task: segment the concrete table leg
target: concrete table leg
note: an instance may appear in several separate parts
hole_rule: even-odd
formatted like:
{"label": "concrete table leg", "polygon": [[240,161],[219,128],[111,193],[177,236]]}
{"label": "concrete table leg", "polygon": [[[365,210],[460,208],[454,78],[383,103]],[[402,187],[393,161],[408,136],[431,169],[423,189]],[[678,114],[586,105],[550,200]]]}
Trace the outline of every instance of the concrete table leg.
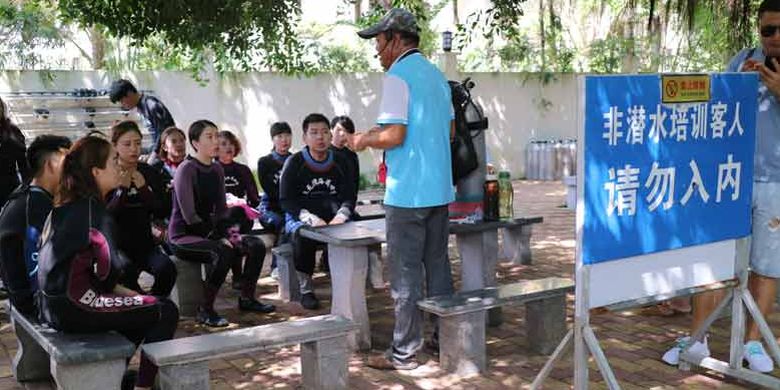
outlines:
{"label": "concrete table leg", "polygon": [[530,241],[532,233],[532,224],[508,228],[502,228],[503,244],[503,254],[505,259],[512,264],[517,264],[528,265],[532,264],[532,256],[530,248]]}
{"label": "concrete table leg", "polygon": [[369,247],[368,253],[369,259],[369,270],[368,281],[373,289],[383,289],[385,284],[383,277],[383,264],[381,254],[381,244],[377,244],[377,245]]}
{"label": "concrete table leg", "polygon": [[12,366],[13,375],[19,382],[36,380],[48,378],[50,374],[49,365],[49,356],[46,352],[27,332],[24,327],[18,325],[11,315],[12,322],[17,340],[18,348],[16,354],[13,359]]}
{"label": "concrete table leg", "polygon": [[52,359],[50,363],[52,375],[56,381],[58,390],[96,390],[119,389],[126,366],[125,360],[121,359],[74,365],[66,365],[58,364]]}
{"label": "concrete table leg", "polygon": [[525,304],[526,310],[526,335],[529,348],[537,353],[546,355],[552,353],[565,335],[567,331],[566,320],[566,296],[563,294],[558,296],[536,301],[529,302]]}
{"label": "concrete table leg", "polygon": [[160,390],[209,390],[209,376],[208,361],[203,361],[182,365],[160,366],[159,373]]}
{"label": "concrete table leg", "polygon": [[177,269],[177,276],[175,284],[170,295],[173,302],[178,306],[181,317],[195,317],[197,313],[197,308],[200,306],[203,295],[202,263],[190,262],[182,260],[172,255],[171,259]]}
{"label": "concrete table leg", "polygon": [[[497,230],[493,229],[481,232],[457,234],[456,238],[461,260],[462,291],[468,291],[482,289],[486,287],[491,287],[496,285],[495,275],[496,271],[498,250]],[[503,322],[501,307],[488,310],[488,322],[490,326],[498,326]]]}
{"label": "concrete table leg", "polygon": [[320,389],[327,390],[348,389],[348,361],[349,353],[347,336],[331,338],[301,344],[301,362],[303,382],[304,389]]}
{"label": "concrete table leg", "polygon": [[277,257],[277,268],[279,277],[278,282],[278,292],[279,298],[285,302],[299,302],[301,297],[300,289],[294,262],[292,244],[282,244],[272,249],[272,253]]}
{"label": "concrete table leg", "polygon": [[371,341],[370,328],[365,293],[365,283],[367,275],[368,261],[368,252],[366,246],[350,247],[329,244],[328,248],[332,282],[332,304],[331,313],[342,315],[358,324],[359,328],[356,333],[349,336],[349,346],[351,350],[367,350],[371,348]]}
{"label": "concrete table leg", "polygon": [[440,364],[446,371],[455,373],[459,375],[467,375],[485,372],[486,366],[485,311],[480,311],[465,314],[439,318],[439,324],[440,340],[444,340],[440,344]]}

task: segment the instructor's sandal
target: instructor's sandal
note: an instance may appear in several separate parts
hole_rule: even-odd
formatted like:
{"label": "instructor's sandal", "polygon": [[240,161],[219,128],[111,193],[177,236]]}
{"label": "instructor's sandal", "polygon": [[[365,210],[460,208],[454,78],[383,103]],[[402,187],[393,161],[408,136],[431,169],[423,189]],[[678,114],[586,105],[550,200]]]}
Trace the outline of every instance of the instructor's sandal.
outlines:
{"label": "instructor's sandal", "polygon": [[[662,360],[668,364],[673,365],[679,365],[680,355],[683,349],[690,344],[691,340],[690,336],[685,336],[676,340],[676,344],[663,355]],[[710,357],[710,352],[707,341],[707,336],[704,337],[704,342],[696,342],[687,350],[690,354],[703,357]]]}

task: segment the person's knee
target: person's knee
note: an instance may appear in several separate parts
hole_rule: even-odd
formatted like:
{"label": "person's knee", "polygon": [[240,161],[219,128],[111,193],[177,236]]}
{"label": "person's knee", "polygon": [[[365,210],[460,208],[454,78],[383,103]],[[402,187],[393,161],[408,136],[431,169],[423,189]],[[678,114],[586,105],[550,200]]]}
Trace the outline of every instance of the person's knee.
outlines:
{"label": "person's knee", "polygon": [[262,259],[265,255],[267,250],[265,245],[263,241],[258,237],[248,236],[242,237],[242,242],[246,249],[248,256]]}
{"label": "person's knee", "polygon": [[154,277],[156,282],[168,283],[172,284],[175,282],[177,275],[177,269],[174,263],[168,257],[164,257],[166,258],[160,260],[156,268]]}
{"label": "person's knee", "polygon": [[175,303],[174,303],[169,299],[161,299],[160,303],[161,321],[165,321],[167,323],[177,323],[179,319],[179,310]]}

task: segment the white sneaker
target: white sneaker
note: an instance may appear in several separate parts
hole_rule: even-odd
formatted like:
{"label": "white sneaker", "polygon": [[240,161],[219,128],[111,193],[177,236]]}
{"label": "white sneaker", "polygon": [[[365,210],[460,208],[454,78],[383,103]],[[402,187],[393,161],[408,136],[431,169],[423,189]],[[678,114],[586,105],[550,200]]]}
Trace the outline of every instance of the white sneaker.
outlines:
{"label": "white sneaker", "polygon": [[[690,342],[690,336],[685,336],[687,337],[678,338],[674,347],[670,349],[663,355],[662,360],[668,364],[673,365],[679,365],[679,358],[682,351]],[[707,342],[707,337],[705,335],[704,342],[696,342],[689,348],[688,352],[691,354],[704,357],[710,357],[710,351]]]}
{"label": "white sneaker", "polygon": [[760,341],[748,341],[744,346],[743,358],[748,361],[750,370],[758,372],[765,373],[773,371],[773,360],[769,357]]}

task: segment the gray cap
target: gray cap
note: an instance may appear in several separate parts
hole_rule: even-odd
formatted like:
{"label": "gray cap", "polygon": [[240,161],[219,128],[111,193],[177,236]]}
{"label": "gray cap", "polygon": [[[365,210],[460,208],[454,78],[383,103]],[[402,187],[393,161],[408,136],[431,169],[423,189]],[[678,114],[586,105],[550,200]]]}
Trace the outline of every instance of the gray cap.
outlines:
{"label": "gray cap", "polygon": [[418,28],[415,16],[407,10],[400,8],[391,8],[376,24],[356,33],[363,39],[370,39],[386,31],[390,31],[405,32],[417,35],[419,35],[419,28]]}

